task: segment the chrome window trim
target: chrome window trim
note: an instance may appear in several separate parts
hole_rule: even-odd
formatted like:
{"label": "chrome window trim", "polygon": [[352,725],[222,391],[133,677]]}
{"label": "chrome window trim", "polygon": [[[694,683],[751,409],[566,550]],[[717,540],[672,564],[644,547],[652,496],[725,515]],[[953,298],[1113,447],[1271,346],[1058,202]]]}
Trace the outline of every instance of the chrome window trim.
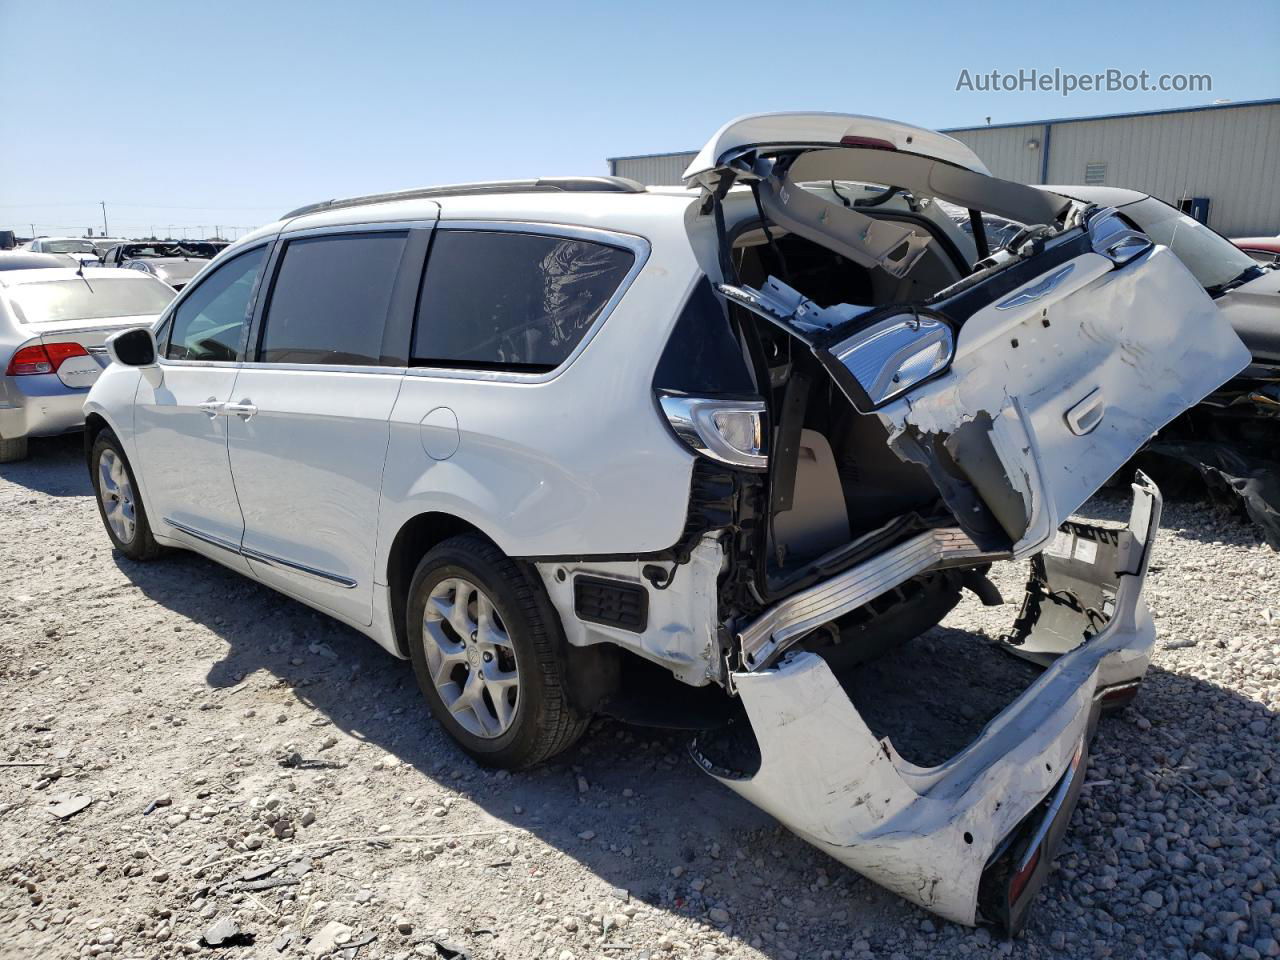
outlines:
{"label": "chrome window trim", "polygon": [[[646,264],[652,249],[650,242],[641,236],[598,228],[544,221],[480,220],[442,220],[436,223],[435,230],[463,230],[472,232],[525,233],[563,239],[576,239],[627,249],[634,255],[633,265],[572,352],[554,369],[546,372],[528,373],[511,370],[479,370],[441,366],[409,366],[406,376],[432,380],[456,380],[534,384],[549,382],[562,374],[586,348],[615,309]],[[417,332],[417,314],[415,309],[414,336]],[[430,264],[430,253],[427,259],[427,269]],[[426,270],[422,278],[425,285]]]}
{"label": "chrome window trim", "polygon": [[306,575],[332,585],[340,586],[346,589],[353,589],[358,586],[358,582],[350,578],[334,574],[303,564],[281,558],[233,543],[216,536],[205,533],[168,517],[163,517],[164,522],[175,529],[197,540],[235,554],[249,560],[257,561],[270,566]]}
{"label": "chrome window trim", "polygon": [[430,230],[436,227],[440,221],[417,216],[412,219],[400,220],[380,220],[364,222],[324,225],[302,226],[293,229],[285,228],[278,234],[278,239],[284,241],[351,234],[397,232],[407,232],[413,230]]}
{"label": "chrome window trim", "polygon": [[246,361],[240,364],[246,371],[270,370],[286,372],[324,372],[354,374],[370,374],[403,376],[407,368],[401,367],[354,364],[337,364]]}
{"label": "chrome window trim", "polygon": [[195,360],[180,360],[161,357],[157,357],[157,364],[162,367],[198,367],[231,368],[239,368],[245,365],[243,361],[217,361]]}

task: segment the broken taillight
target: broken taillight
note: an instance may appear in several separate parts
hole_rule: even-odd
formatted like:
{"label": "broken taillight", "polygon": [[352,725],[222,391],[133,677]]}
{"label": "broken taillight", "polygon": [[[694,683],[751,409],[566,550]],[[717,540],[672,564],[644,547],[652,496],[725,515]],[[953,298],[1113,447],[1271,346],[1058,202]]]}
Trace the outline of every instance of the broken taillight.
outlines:
{"label": "broken taillight", "polygon": [[55,373],[64,361],[72,357],[88,355],[84,347],[77,342],[57,342],[48,344],[38,344],[22,347],[14,353],[6,371],[8,376],[19,376]]}
{"label": "broken taillight", "polygon": [[1041,850],[1038,846],[1011,878],[1009,883],[1007,899],[1010,907],[1017,903],[1033,875],[1041,857]]}

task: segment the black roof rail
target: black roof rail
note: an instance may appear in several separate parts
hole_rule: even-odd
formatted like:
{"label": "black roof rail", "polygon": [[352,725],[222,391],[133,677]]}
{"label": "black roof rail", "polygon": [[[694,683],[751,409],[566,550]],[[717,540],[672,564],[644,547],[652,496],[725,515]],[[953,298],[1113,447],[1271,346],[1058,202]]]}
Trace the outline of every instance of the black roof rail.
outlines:
{"label": "black roof rail", "polygon": [[385,193],[322,201],[302,206],[283,215],[282,220],[322,211],[406,200],[493,193],[580,192],[641,193],[646,188],[638,182],[627,178],[612,176],[580,176],[576,177],[551,177],[525,180],[487,181],[402,190]]}

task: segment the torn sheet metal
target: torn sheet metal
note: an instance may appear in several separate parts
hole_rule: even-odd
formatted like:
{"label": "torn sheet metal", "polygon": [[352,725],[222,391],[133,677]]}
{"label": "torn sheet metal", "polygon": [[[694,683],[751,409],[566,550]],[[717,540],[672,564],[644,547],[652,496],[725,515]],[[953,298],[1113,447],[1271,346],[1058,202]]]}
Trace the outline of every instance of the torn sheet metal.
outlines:
{"label": "torn sheet metal", "polygon": [[578,647],[610,642],[671,670],[675,677],[695,687],[722,679],[716,625],[719,621],[717,581],[725,562],[723,549],[718,536],[707,536],[698,541],[687,564],[661,563],[678,587],[648,590],[648,621],[642,633],[584,620],[578,616],[574,601],[574,580],[579,574],[646,585],[643,569],[653,561],[638,559],[610,561],[596,559],[539,561],[534,564],[563,625],[568,642]]}
{"label": "torn sheet metal", "polygon": [[[906,457],[918,459],[924,449],[926,467],[942,487],[963,476],[1013,541],[1015,556],[1034,554],[1073,511],[1106,482],[1157,430],[1244,368],[1250,360],[1246,349],[1188,271],[1167,248],[1159,247],[1119,268],[1106,257],[1089,251],[1072,260],[1076,268],[1032,302],[1015,303],[1019,291],[972,314],[959,329],[952,368],[879,411],[891,432],[891,444]],[[973,517],[960,503],[948,502],[963,526]],[[980,543],[983,531],[969,530]]]}
{"label": "torn sheet metal", "polygon": [[1128,529],[1132,542],[1141,545],[1126,561],[1132,573],[1105,569],[1106,556],[1091,567],[1097,580],[1115,585],[1114,614],[1094,637],[1061,656],[1012,704],[990,722],[976,740],[949,761],[927,770],[905,761],[887,739],[877,741],[822,657],[810,652],[792,653],[769,670],[733,674],[759,750],[758,764],[744,771],[714,755],[714,745],[692,747],[695,760],[717,779],[838,860],[898,894],[953,921],[972,925],[978,921],[979,886],[983,873],[1002,841],[1057,787],[1091,732],[1099,690],[1140,679],[1146,670],[1156,634],[1140,592],[1161,512],[1158,491],[1144,479],[1135,485],[1135,501]]}

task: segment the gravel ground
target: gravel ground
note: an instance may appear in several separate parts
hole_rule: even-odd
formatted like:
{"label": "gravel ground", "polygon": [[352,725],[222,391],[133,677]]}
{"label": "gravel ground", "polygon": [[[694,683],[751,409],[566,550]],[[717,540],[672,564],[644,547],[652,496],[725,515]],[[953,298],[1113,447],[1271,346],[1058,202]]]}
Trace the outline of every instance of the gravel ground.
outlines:
{"label": "gravel ground", "polygon": [[[1146,592],[1162,635],[1154,664],[1135,706],[1101,722],[1080,806],[1024,936],[1010,943],[929,916],[819,854],[692,767],[681,738],[599,721],[576,749],[540,769],[514,776],[484,771],[455,749],[430,721],[408,667],[349,629],[191,554],[137,566],[111,553],[92,501],[76,438],[32,443],[32,459],[0,470],[0,958],[126,957],[378,957],[584,958],[1081,957],[1280,957],[1280,559],[1236,518],[1194,504],[1170,505]],[[978,642],[1005,630],[1014,616],[1024,572],[1008,568],[995,576],[1009,603],[989,610],[969,598],[919,643],[945,650],[966,633]],[[1102,499],[1091,514],[1119,520],[1126,505]]]}

